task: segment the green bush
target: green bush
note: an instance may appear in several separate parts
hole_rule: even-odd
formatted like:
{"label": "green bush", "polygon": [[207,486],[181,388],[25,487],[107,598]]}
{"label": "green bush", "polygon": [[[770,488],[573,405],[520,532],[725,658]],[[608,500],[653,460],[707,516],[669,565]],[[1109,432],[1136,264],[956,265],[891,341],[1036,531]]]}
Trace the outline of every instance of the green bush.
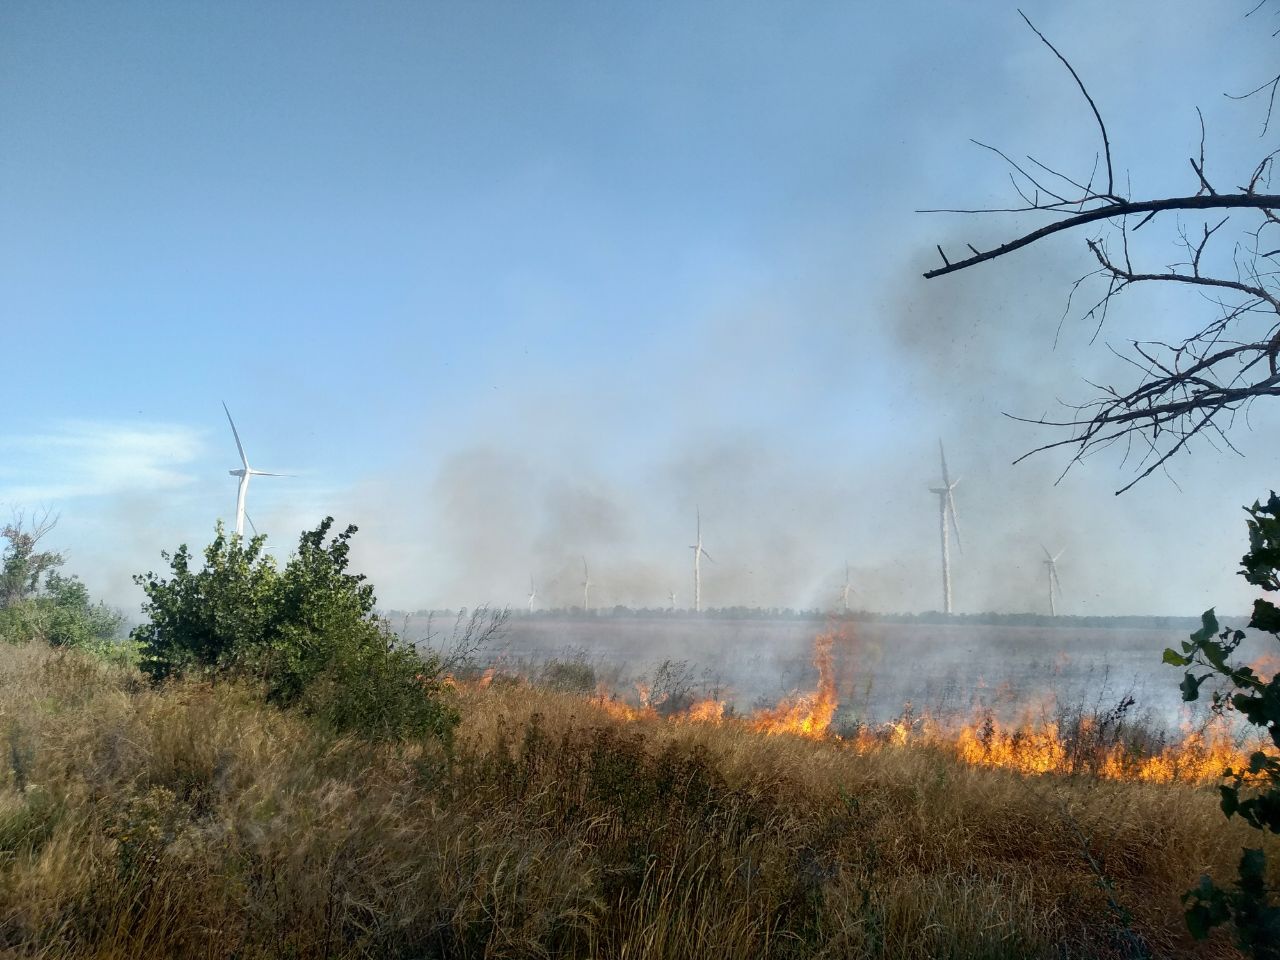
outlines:
{"label": "green bush", "polygon": [[413,647],[402,643],[375,614],[375,592],[363,575],[348,573],[350,541],[357,529],[353,526],[330,538],[333,519],[328,517],[316,529],[302,533],[297,550],[281,570],[263,551],[264,537],[246,540],[217,527],[214,541],[204,550],[204,566],[196,570],[186,545],[166,557],[172,572],[167,579],[150,572],[134,578],[145,592],[147,622],[132,633],[142,650],[142,668],[157,680],[183,675],[248,677],[262,684],[267,700],[284,708],[297,707],[341,733],[353,733],[375,739],[447,738],[458,721],[456,712],[445,702],[438,657],[421,658]]}
{"label": "green bush", "polygon": [[[1211,678],[1226,681],[1234,692],[1213,691],[1211,708],[1218,713],[1238,713],[1276,748],[1280,748],[1280,671],[1269,678],[1258,675],[1252,667],[1233,664],[1229,660],[1246,636],[1242,630],[1220,629],[1213,609],[1203,613],[1203,627],[1182,644],[1181,652],[1167,649],[1163,660],[1175,666],[1207,668],[1201,674],[1187,671],[1181,684],[1184,701],[1196,701],[1203,683]],[[1258,847],[1244,849],[1239,863],[1237,880],[1229,887],[1220,887],[1207,875],[1185,896],[1187,925],[1198,939],[1206,936],[1212,927],[1232,921],[1240,946],[1260,960],[1280,960],[1280,890],[1269,884],[1265,851]],[[1261,748],[1251,755],[1247,768],[1226,771],[1220,789],[1222,810],[1228,817],[1237,816],[1256,829],[1280,835],[1280,755]],[[1266,505],[1256,502],[1247,509],[1250,547],[1242,559],[1241,575],[1251,584],[1269,592],[1280,591],[1280,498],[1273,491]],[[1280,642],[1280,608],[1265,598],[1257,598],[1248,627],[1269,634]]]}
{"label": "green bush", "polygon": [[73,647],[114,654],[123,621],[119,613],[102,603],[93,603],[86,587],[77,577],[64,575],[57,571],[66,561],[62,553],[36,549],[40,541],[54,526],[57,521],[46,516],[27,526],[20,517],[0,531],[4,546],[0,553],[0,636],[12,643],[45,642],[57,647]]}

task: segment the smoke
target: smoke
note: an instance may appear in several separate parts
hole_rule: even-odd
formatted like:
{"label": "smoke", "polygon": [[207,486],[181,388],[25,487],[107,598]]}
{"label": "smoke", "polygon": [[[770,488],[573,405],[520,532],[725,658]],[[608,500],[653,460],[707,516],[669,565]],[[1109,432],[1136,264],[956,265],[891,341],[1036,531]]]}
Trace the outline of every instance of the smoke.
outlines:
{"label": "smoke", "polygon": [[[1063,311],[1070,284],[1088,268],[1078,246],[1067,242],[932,282],[920,279],[924,256],[886,262],[894,281],[883,298],[869,303],[839,273],[812,269],[792,282],[758,285],[710,310],[690,332],[690,355],[651,360],[653,383],[620,400],[609,369],[584,372],[549,395],[530,376],[507,384],[506,397],[473,414],[457,447],[423,449],[346,498],[343,506],[364,528],[359,551],[386,605],[410,609],[486,602],[522,606],[532,577],[541,607],[581,604],[582,559],[590,564],[593,606],[665,607],[672,589],[680,606],[691,606],[694,511],[701,509],[705,545],[715,561],[702,563],[704,605],[834,609],[848,562],[855,606],[881,611],[937,609],[941,604],[936,498],[927,489],[940,479],[936,441],[944,440],[956,488],[962,547],[953,546],[953,582],[959,612],[1048,610],[1042,547],[1063,553],[1060,613],[1196,613],[1211,605],[1241,610],[1250,597],[1231,574],[1244,544],[1238,506],[1262,493],[1257,464],[1204,446],[1120,498],[1112,495],[1135,467],[1117,448],[1076,465],[1062,478],[1070,452],[1049,451],[1012,466],[1015,457],[1066,434],[1002,416],[1055,416],[1093,390],[1085,381],[1120,382],[1133,374],[1104,348],[1107,336],[1121,340],[1144,322],[1140,310],[1115,314],[1099,338]],[[1244,435],[1244,450],[1265,457],[1260,434]]]}

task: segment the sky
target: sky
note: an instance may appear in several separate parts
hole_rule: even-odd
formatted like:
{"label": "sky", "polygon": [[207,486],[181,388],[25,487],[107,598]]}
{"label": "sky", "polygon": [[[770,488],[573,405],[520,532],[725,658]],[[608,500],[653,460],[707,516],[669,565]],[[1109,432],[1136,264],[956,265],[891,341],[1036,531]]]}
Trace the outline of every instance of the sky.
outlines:
{"label": "sky", "polygon": [[[855,605],[888,612],[941,606],[936,499],[940,437],[955,476],[962,551],[953,549],[956,610],[1039,610],[1047,605],[1041,545],[1062,550],[1063,613],[1185,613],[1245,609],[1252,594],[1234,573],[1245,544],[1242,506],[1276,486],[1279,418],[1261,405],[1232,436],[1242,456],[1203,445],[1119,498],[1134,468],[1109,451],[1063,472],[1061,453],[1010,461],[1058,435],[1002,415],[1037,416],[1123,372],[1106,345],[1186,331],[1204,305],[1190,298],[1136,297],[1098,333],[1063,310],[1072,281],[1090,268],[1083,236],[1064,235],[954,277],[923,281],[937,251],[1000,240],[1024,221],[916,213],[921,208],[1007,204],[1007,170],[970,137],[1089,176],[1097,131],[1070,78],[1006,3],[709,2],[681,3],[8,3],[0,14],[0,514],[53,509],[61,519],[51,539],[93,591],[132,613],[141,599],[131,574],[162,567],[161,550],[202,545],[234,513],[236,450],[220,404],[229,405],[254,467],[294,475],[253,481],[248,512],[280,556],[325,514],[360,527],[354,556],[388,609],[523,604],[532,578],[545,605],[576,603],[585,556],[597,605],[690,603],[694,511],[703,513],[706,605],[832,606],[849,564]],[[1210,170],[1234,185],[1268,149],[1258,102],[1226,99],[1274,74],[1273,25],[1247,3],[1043,1],[1022,8],[1084,77],[1109,125],[1118,169],[1142,196],[1195,191],[1188,166],[1204,111]]]}

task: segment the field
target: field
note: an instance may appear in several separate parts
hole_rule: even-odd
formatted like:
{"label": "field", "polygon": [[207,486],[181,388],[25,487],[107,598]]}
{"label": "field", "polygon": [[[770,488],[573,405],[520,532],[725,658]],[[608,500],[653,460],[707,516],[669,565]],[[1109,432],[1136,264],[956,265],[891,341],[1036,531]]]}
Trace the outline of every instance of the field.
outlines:
{"label": "field", "polygon": [[[1132,695],[1131,717],[1174,729],[1203,717],[1202,709],[1188,715],[1178,692],[1179,672],[1161,663],[1162,649],[1186,637],[1186,631],[1110,628],[834,623],[799,620],[731,620],[513,617],[504,644],[479,651],[481,659],[522,670],[551,658],[583,660],[616,693],[630,693],[637,683],[650,684],[663,661],[683,663],[700,694],[717,696],[741,711],[765,705],[817,683],[811,643],[817,633],[834,630],[833,666],[841,719],[877,724],[897,719],[909,703],[916,713],[954,720],[988,708],[1011,718],[1029,707],[1080,705],[1103,710]],[[408,635],[423,636],[427,625],[421,620],[408,622]],[[1240,651],[1247,661],[1263,652],[1247,646]]]}
{"label": "field", "polygon": [[1225,934],[1195,945],[1184,932],[1178,898],[1205,870],[1227,877],[1252,833],[1222,818],[1212,789],[1190,782],[1154,783],[1081,774],[1030,776],[965,759],[942,740],[869,736],[847,740],[764,732],[744,721],[696,722],[610,707],[611,701],[550,690],[502,675],[454,688],[464,720],[453,747],[381,746],[333,738],[294,715],[263,706],[246,687],[184,683],[153,689],[128,670],[40,648],[0,646],[0,719],[7,761],[0,765],[0,956],[116,958],[154,957],[325,958],[386,957],[1038,957],[1237,956]]}

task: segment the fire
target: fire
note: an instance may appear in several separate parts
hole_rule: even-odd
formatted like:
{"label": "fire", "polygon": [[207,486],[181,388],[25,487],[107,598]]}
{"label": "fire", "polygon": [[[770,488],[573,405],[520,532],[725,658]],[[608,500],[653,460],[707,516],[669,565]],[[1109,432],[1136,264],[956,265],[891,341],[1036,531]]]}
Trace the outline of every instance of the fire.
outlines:
{"label": "fire", "polygon": [[1196,731],[1185,734],[1178,743],[1164,745],[1154,752],[1140,753],[1119,742],[1089,744],[1093,727],[1084,720],[1074,739],[1065,735],[1053,721],[1004,727],[989,716],[979,724],[964,724],[955,736],[942,738],[941,745],[952,749],[962,760],[973,765],[999,767],[1030,774],[1090,772],[1105,778],[1163,783],[1180,782],[1205,783],[1218,780],[1226,768],[1247,765],[1248,751],[1242,749],[1226,729],[1219,727],[1208,732]]}
{"label": "fire", "polygon": [[678,718],[684,721],[719,724],[724,718],[724,713],[727,705],[724,701],[712,698],[708,698],[694,703]]}
{"label": "fire", "polygon": [[[678,723],[738,724],[747,729],[768,735],[788,734],[814,739],[827,739],[859,751],[924,746],[946,752],[969,765],[1007,769],[1026,775],[1085,773],[1105,778],[1158,783],[1210,783],[1220,779],[1226,768],[1247,766],[1250,750],[1242,747],[1225,724],[1201,730],[1185,729],[1177,742],[1134,744],[1117,735],[1116,718],[1098,720],[1082,716],[1065,727],[1051,695],[1023,705],[1021,719],[1010,722],[998,719],[992,709],[1015,701],[1015,690],[1006,684],[997,685],[968,721],[947,723],[926,714],[915,715],[909,702],[899,718],[876,728],[864,727],[844,738],[830,730],[839,704],[833,654],[834,641],[844,635],[834,630],[815,637],[812,660],[819,676],[815,691],[790,696],[772,708],[761,709],[742,719],[727,715],[728,702],[717,698],[702,699],[665,719]],[[637,706],[632,706],[601,686],[590,701],[618,721],[659,720],[662,716],[651,702],[651,691],[643,684],[636,684]]]}
{"label": "fire", "polygon": [[784,701],[774,708],[757,711],[748,719],[752,729],[771,735],[789,733],[817,739],[825,736],[834,717],[838,705],[832,653],[836,632],[828,632],[817,637],[814,642],[813,662],[819,673],[818,687],[814,693],[794,697]]}
{"label": "fire", "polygon": [[634,721],[656,715],[645,707],[638,708],[633,707],[621,700],[606,694],[598,694],[591,698],[590,702],[614,719],[622,721]]}

